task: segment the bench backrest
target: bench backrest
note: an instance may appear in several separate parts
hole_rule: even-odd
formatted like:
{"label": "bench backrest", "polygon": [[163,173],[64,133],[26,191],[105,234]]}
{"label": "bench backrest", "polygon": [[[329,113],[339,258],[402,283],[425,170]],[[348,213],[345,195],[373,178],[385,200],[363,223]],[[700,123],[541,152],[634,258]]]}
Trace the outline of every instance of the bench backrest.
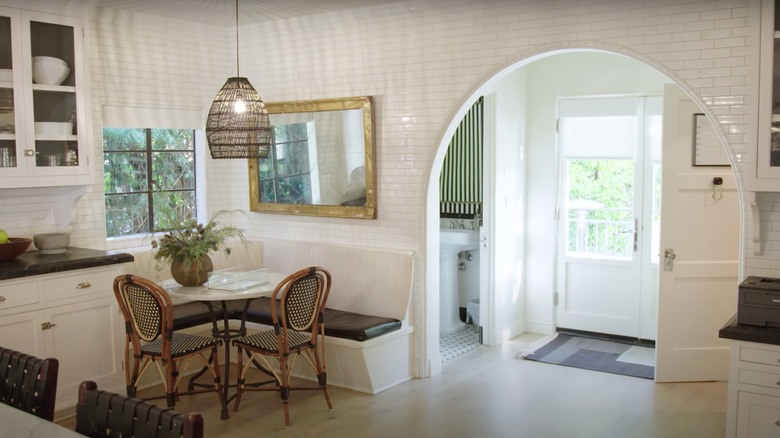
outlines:
{"label": "bench backrest", "polygon": [[328,308],[370,315],[382,316],[402,320],[406,319],[412,289],[413,269],[413,253],[388,251],[337,245],[275,239],[263,239],[263,265],[269,267],[272,272],[291,273],[307,266],[321,266],[330,272],[332,279],[332,286],[327,305]]}
{"label": "bench backrest", "polygon": [[[245,249],[239,242],[231,245],[231,254],[227,255],[222,252],[212,252],[209,256],[212,260],[215,270],[227,268],[242,265],[249,265],[262,266],[263,241],[250,241]],[[156,269],[156,261],[154,258],[154,251],[150,247],[122,250],[134,256],[134,262],[129,262],[124,264],[124,272],[130,274],[136,275],[159,283],[165,280],[172,278],[169,266],[165,265],[159,272]]]}

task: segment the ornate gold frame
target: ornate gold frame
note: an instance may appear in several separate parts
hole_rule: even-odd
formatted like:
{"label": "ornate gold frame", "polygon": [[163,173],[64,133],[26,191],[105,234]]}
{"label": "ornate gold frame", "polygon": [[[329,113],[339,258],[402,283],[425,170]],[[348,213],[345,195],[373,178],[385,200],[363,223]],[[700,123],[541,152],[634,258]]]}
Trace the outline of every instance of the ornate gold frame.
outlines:
{"label": "ornate gold frame", "polygon": [[265,104],[269,114],[298,113],[363,109],[366,186],[366,205],[360,206],[298,204],[269,203],[260,201],[259,172],[257,160],[249,160],[248,172],[249,174],[250,210],[256,212],[310,216],[367,219],[376,219],[376,199],[375,150],[372,102],[371,96],[325,99],[302,101],[270,102]]}

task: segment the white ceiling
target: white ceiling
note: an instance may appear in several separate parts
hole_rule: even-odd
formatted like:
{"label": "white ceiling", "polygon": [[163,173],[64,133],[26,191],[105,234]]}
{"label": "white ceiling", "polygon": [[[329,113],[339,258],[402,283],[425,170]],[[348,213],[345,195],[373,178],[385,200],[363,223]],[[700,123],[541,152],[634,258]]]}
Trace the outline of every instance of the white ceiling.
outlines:
{"label": "white ceiling", "polygon": [[[236,22],[236,0],[89,0],[97,7],[114,9],[224,27],[234,27]],[[239,24],[258,23],[353,9],[400,2],[405,0],[238,0]]]}

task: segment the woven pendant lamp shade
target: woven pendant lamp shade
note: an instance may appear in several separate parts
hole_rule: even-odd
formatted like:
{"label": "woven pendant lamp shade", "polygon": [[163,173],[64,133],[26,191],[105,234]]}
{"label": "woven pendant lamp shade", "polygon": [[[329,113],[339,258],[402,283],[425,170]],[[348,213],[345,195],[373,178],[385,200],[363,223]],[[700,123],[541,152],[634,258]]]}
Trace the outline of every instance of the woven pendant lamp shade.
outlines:
{"label": "woven pendant lamp shade", "polygon": [[230,77],[218,93],[211,106],[206,123],[206,135],[212,158],[217,159],[246,159],[267,158],[269,152],[271,137],[271,128],[267,111],[263,102],[258,94],[246,78],[242,77]]}

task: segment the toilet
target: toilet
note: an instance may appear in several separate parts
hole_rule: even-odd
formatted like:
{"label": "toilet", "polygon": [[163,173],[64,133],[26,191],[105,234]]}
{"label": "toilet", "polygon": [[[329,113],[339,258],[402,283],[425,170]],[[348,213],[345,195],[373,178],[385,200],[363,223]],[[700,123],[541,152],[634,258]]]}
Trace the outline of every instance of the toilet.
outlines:
{"label": "toilet", "polygon": [[479,326],[479,298],[475,299],[470,299],[466,306],[467,310],[467,322],[471,321],[474,326]]}

